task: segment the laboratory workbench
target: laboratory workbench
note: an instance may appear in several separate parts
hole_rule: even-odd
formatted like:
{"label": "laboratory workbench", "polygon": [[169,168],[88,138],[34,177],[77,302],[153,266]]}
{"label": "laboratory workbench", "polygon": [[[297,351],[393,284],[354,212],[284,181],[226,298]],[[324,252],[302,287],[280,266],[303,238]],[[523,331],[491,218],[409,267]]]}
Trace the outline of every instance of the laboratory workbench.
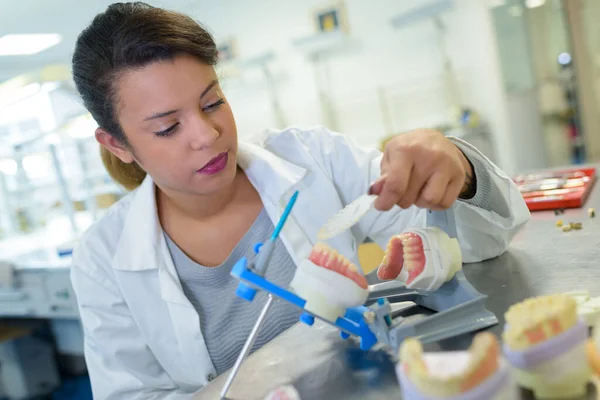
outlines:
{"label": "laboratory workbench", "polygon": [[[600,296],[600,216],[590,220],[587,213],[588,206],[600,210],[600,187],[597,183],[584,207],[567,211],[556,217],[553,211],[533,212],[531,220],[514,240],[508,252],[497,258],[480,263],[466,264],[462,270],[476,289],[488,296],[487,307],[498,316],[500,323],[489,330],[500,336],[504,322],[504,314],[509,306],[528,297],[577,290],[588,290],[591,296]],[[299,323],[250,356],[243,365],[228,395],[228,399],[237,400],[261,399],[277,385],[290,384],[294,386],[303,400],[359,399],[363,400],[400,399],[401,395],[392,363],[385,353],[376,351],[362,352],[350,341],[342,341],[337,330],[325,324],[316,322],[313,328]],[[470,345],[472,333],[425,346],[425,350],[463,350]],[[204,400],[219,399],[221,390],[227,378],[227,372],[199,392],[196,398]],[[582,222],[584,229],[564,232],[555,226],[558,219],[568,222]],[[533,399],[530,393],[523,391],[523,399]],[[590,384],[588,399],[594,399],[593,389]],[[377,279],[370,276],[371,284]]]}
{"label": "laboratory workbench", "polygon": [[[60,319],[79,319],[75,297],[70,280],[70,272],[71,256],[58,256],[55,249],[41,249],[4,261],[0,260],[0,317],[14,317]],[[11,271],[3,271],[7,267]]]}

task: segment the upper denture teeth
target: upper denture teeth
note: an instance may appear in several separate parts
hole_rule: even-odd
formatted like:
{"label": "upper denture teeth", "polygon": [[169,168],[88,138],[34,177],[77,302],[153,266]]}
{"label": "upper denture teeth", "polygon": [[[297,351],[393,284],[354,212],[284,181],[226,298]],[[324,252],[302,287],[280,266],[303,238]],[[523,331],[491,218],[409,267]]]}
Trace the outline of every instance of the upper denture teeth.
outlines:
{"label": "upper denture teeth", "polygon": [[337,264],[342,265],[352,272],[358,272],[358,267],[351,262],[333,248],[322,242],[319,242],[314,246],[313,251],[320,253],[319,258],[321,266],[329,269],[330,264]]}
{"label": "upper denture teeth", "polygon": [[358,270],[356,266],[352,263],[348,261],[346,261],[345,264],[347,268],[354,272],[358,272]]}
{"label": "upper denture teeth", "polygon": [[314,247],[315,250],[320,251],[328,251],[330,250],[329,246],[324,243],[320,242],[318,242]]}
{"label": "upper denture teeth", "polygon": [[577,321],[577,305],[575,300],[569,296],[563,295],[550,295],[531,298],[510,307],[505,316],[509,328],[503,335],[506,342],[513,350],[521,350],[528,347],[533,344],[546,340],[572,327]]}

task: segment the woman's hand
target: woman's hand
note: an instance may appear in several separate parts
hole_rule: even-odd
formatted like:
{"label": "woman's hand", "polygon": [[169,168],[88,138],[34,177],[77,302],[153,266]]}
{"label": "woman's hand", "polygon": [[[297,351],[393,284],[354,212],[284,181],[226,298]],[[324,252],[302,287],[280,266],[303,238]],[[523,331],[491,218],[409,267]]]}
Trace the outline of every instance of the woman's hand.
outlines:
{"label": "woman's hand", "polygon": [[475,188],[475,179],[471,165],[460,149],[441,133],[437,131],[421,129],[394,137],[386,144],[381,165],[381,177],[371,186],[370,193],[378,196],[374,204],[375,208],[381,211],[387,211],[395,205],[405,208],[415,205],[421,208],[440,210],[449,208],[457,198],[470,198],[474,196]]}

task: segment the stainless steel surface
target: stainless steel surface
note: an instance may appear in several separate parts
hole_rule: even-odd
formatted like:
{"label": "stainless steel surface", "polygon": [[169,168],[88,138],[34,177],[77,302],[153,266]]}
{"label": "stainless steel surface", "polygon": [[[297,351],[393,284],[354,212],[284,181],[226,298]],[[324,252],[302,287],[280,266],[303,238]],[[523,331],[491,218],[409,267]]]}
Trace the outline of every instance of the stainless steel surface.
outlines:
{"label": "stainless steel surface", "polygon": [[[398,293],[400,289],[404,288],[405,284],[401,282],[397,281],[390,281],[386,282],[375,282],[369,285],[369,291],[368,302],[373,301],[379,298],[388,297]],[[372,276],[369,276],[370,280],[374,280]]]}
{"label": "stainless steel surface", "polygon": [[[500,335],[504,322],[504,314],[510,305],[532,296],[576,290],[588,290],[592,296],[600,296],[600,217],[589,219],[586,208],[593,207],[600,210],[600,187],[596,186],[586,205],[580,209],[568,210],[562,215],[555,216],[553,212],[536,212],[532,214],[532,219],[514,240],[508,252],[499,257],[485,262],[465,265],[464,270],[468,279],[478,291],[488,295],[487,307],[498,316],[500,323],[490,329],[494,334]],[[337,331],[328,325],[316,324],[312,328],[299,323],[249,357],[243,365],[227,399],[261,399],[274,387],[280,384],[290,383],[294,385],[304,400],[360,399],[367,400],[401,398],[392,363],[385,353],[374,351],[363,353],[347,341],[342,341]],[[469,333],[425,348],[449,350],[467,348],[472,337]],[[197,399],[218,399],[227,375],[219,377],[197,395]],[[583,222],[583,229],[565,233],[555,226],[557,218],[567,222]],[[523,391],[523,399],[533,398],[528,392]],[[594,399],[592,386],[586,399]],[[370,284],[377,282],[372,276]]]}

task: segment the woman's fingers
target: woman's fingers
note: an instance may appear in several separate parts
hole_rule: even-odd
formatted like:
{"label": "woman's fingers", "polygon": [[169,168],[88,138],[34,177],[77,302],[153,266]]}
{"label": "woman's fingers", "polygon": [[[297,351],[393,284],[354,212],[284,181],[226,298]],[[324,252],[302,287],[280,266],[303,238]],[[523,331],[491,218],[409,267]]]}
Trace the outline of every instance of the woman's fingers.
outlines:
{"label": "woman's fingers", "polygon": [[444,209],[450,208],[459,196],[462,189],[464,183],[464,179],[453,179],[448,186],[445,194],[441,202],[441,207]]}
{"label": "woman's fingers", "polygon": [[449,182],[448,172],[436,171],[429,179],[425,185],[419,197],[415,203],[418,207],[436,209],[440,208],[442,201],[445,196]]}
{"label": "woman's fingers", "polygon": [[411,175],[412,167],[412,161],[407,157],[396,157],[398,158],[391,159],[386,169],[388,171],[383,182],[380,192],[373,206],[380,211],[387,211],[397,204],[399,200],[404,194],[408,187]]}

